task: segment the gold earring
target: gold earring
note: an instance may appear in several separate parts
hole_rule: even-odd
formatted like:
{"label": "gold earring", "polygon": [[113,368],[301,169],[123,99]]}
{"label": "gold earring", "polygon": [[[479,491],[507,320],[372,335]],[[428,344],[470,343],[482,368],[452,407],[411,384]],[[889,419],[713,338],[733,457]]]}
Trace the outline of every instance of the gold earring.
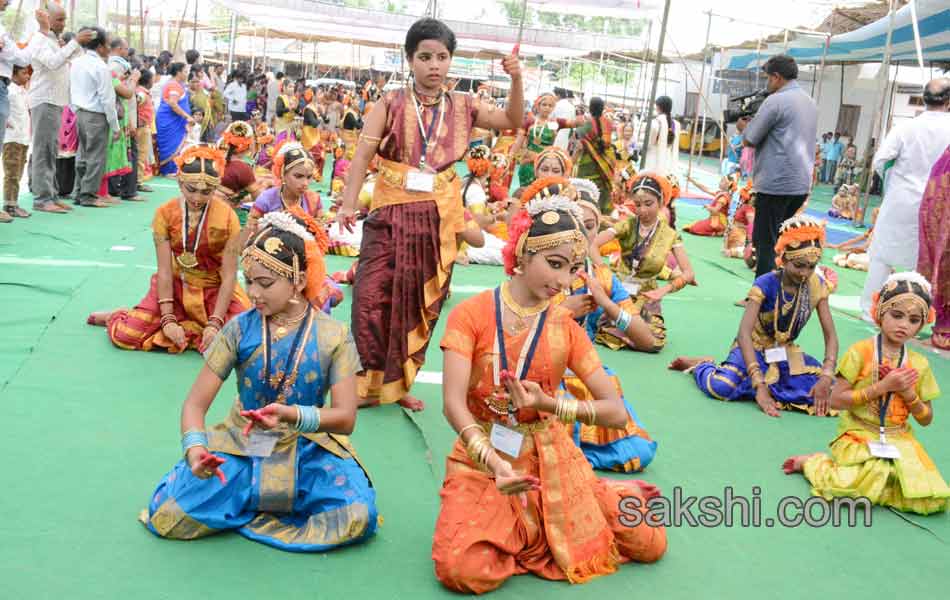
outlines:
{"label": "gold earring", "polygon": [[519,275],[523,275],[524,272],[521,266],[516,266],[513,270],[514,274]]}
{"label": "gold earring", "polygon": [[288,303],[293,305],[297,305],[301,302],[300,301],[297,297],[297,292],[295,291],[294,295],[290,300],[289,298]]}

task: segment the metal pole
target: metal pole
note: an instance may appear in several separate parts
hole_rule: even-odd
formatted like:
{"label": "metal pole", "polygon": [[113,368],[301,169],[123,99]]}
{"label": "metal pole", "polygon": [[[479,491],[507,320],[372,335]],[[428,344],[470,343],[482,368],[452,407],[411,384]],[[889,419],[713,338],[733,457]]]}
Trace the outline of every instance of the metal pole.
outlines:
{"label": "metal pole", "polygon": [[232,12],[230,28],[230,36],[228,54],[227,70],[229,76],[233,68],[235,50],[235,46],[237,34],[237,12]]}
{"label": "metal pole", "polygon": [[[879,86],[880,104],[879,109],[874,116],[874,124],[871,132],[877,132],[876,138],[879,148],[883,141],[883,114],[887,101],[886,89],[889,79],[889,70],[892,51],[892,36],[894,27],[895,15],[894,0],[889,0],[889,16],[884,55],[882,65],[882,81]],[[855,216],[854,222],[857,227],[864,227],[864,219],[870,200],[870,183],[874,173],[869,173],[868,184],[864,194],[864,199],[861,210]]]}
{"label": "metal pole", "polygon": [[250,52],[251,57],[250,67],[252,73],[254,71],[256,56],[256,39],[257,41],[256,32],[256,26],[253,29],[251,41],[250,46]]}
{"label": "metal pole", "polygon": [[131,30],[131,0],[126,0],[126,43],[132,47]]}
{"label": "metal pole", "polygon": [[820,102],[822,90],[822,83],[827,54],[830,46],[830,41],[832,36],[834,24],[834,18],[836,14],[836,10],[832,12],[831,19],[829,23],[829,32],[828,32],[819,67],[817,78],[817,90],[815,98],[816,105],[820,108]]}
{"label": "metal pole", "polygon": [[[648,33],[645,40],[643,52],[641,56],[641,62],[639,66],[640,71],[637,86],[637,99],[635,103],[638,114],[642,114],[647,82],[647,69],[649,48],[652,37],[652,28],[653,20],[648,22]],[[642,119],[640,121],[642,125]]]}
{"label": "metal pole", "polygon": [[198,17],[198,0],[195,0],[194,14],[193,23],[193,38],[192,49],[197,49],[197,33],[198,25],[197,21]]}
{"label": "metal pole", "polygon": [[[654,98],[656,94],[659,78],[663,50],[670,8],[671,0],[665,0],[664,10],[662,19],[657,52],[654,68],[654,76],[650,98]],[[641,160],[640,165],[642,169],[645,164],[646,158],[646,150],[648,143],[653,115],[653,102],[651,101],[648,106],[647,119],[645,131],[644,142],[642,146],[644,150],[641,154]]]}
{"label": "metal pole", "polygon": [[268,60],[267,53],[268,30],[265,26],[264,33],[264,37],[262,59],[262,66],[263,64],[262,70],[266,72]]}
{"label": "metal pole", "polygon": [[[703,96],[705,87],[705,76],[707,56],[707,49],[711,32],[712,15],[711,11],[707,13],[708,17],[705,43],[703,49],[703,55],[700,79],[699,91],[697,96],[689,140],[689,156],[687,176],[684,185],[684,190],[688,192],[691,173],[695,146],[694,139],[699,119],[698,118],[700,110],[700,101]],[[703,131],[699,134],[702,136],[704,132],[705,122],[705,107],[703,107]],[[678,140],[674,140],[674,144],[678,144]],[[700,143],[700,152],[703,145]]]}
{"label": "metal pole", "polygon": [[147,47],[145,35],[145,15],[143,5],[144,0],[139,0],[140,24],[140,44],[143,54],[147,53]]}
{"label": "metal pole", "polygon": [[75,31],[75,22],[76,4],[76,0],[70,0],[69,27],[71,31]]}
{"label": "metal pole", "polygon": [[176,33],[175,42],[171,49],[173,55],[177,53],[179,45],[181,31],[182,29],[189,4],[189,0],[186,0],[183,12],[180,19]]}

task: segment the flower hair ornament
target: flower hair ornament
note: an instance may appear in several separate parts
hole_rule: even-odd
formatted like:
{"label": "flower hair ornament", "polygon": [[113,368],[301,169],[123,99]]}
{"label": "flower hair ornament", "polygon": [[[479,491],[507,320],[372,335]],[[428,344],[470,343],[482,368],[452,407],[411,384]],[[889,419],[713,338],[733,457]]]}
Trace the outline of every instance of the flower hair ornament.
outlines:
{"label": "flower hair ornament", "polygon": [[803,213],[795,216],[783,222],[780,228],[778,240],[774,248],[776,265],[781,267],[784,262],[804,257],[812,259],[816,261],[820,260],[825,242],[825,228],[823,222]]}
{"label": "flower hair ornament", "polygon": [[881,290],[875,293],[872,298],[871,316],[880,327],[884,315],[891,309],[897,307],[909,313],[917,312],[926,323],[933,323],[935,319],[935,312],[932,305],[932,293],[931,286],[924,276],[914,271],[891,274],[885,282]]}
{"label": "flower hair ornament", "polygon": [[[311,303],[320,304],[325,286],[326,269],[323,257],[327,247],[326,234],[319,225],[310,217],[301,213],[274,211],[263,216],[259,222],[258,232],[252,237],[242,254],[243,269],[248,270],[249,261],[257,262],[269,270],[290,280],[296,286],[305,279],[305,286],[303,294]],[[284,249],[284,243],[276,233],[278,231],[288,233],[303,241],[305,253],[305,265],[300,265],[298,254],[291,252],[290,264],[277,257]],[[314,230],[321,232],[315,237]]]}
{"label": "flower hair ornament", "polygon": [[576,201],[577,191],[571,184],[567,178],[556,176],[548,177],[537,179],[524,189],[521,197],[523,201],[527,202],[534,199],[542,199],[556,197],[563,197],[570,201]]}
{"label": "flower hair ornament", "polygon": [[[523,210],[513,217],[509,229],[509,239],[502,251],[505,269],[508,275],[516,275],[518,259],[526,255],[536,253],[565,244],[572,244],[573,258],[583,257],[586,253],[588,244],[581,225],[582,213],[576,202],[563,195],[553,195],[548,197],[531,199]],[[557,225],[566,219],[570,220],[570,228],[551,233],[534,236],[529,235],[532,226],[537,219],[549,226]]]}
{"label": "flower hair ornament", "polygon": [[228,125],[222,135],[221,141],[232,148],[239,153],[247,151],[253,145],[255,136],[252,127],[246,121],[234,121]]}
{"label": "flower hair ornament", "polygon": [[220,179],[225,167],[225,154],[218,149],[205,144],[199,144],[188,147],[173,159],[178,168],[178,178],[181,183],[196,187],[202,190],[216,189],[220,183]]}
{"label": "flower hair ornament", "polygon": [[470,149],[466,164],[472,175],[479,177],[489,173],[492,168],[492,163],[490,159],[490,149],[485,144],[480,144]]}
{"label": "flower hair ornament", "polygon": [[275,149],[272,170],[275,179],[279,185],[287,171],[299,164],[308,162],[312,171],[314,165],[312,155],[307,151],[303,147],[299,142],[291,141],[286,141],[278,145]]}
{"label": "flower hair ornament", "polygon": [[585,201],[590,203],[594,203],[598,201],[600,194],[600,189],[595,183],[587,179],[577,178],[573,178],[568,181],[576,189],[577,193],[578,201]]}

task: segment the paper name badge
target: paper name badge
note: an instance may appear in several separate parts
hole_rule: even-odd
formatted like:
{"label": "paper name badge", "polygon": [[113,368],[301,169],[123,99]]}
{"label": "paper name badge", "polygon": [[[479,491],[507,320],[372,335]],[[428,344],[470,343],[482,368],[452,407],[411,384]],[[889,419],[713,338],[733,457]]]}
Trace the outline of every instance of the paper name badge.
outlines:
{"label": "paper name badge", "polygon": [[523,434],[503,426],[496,423],[492,427],[490,437],[491,445],[497,450],[504,453],[513,458],[517,458],[520,454],[523,441]]}
{"label": "paper name badge", "polygon": [[765,356],[766,362],[770,364],[785,361],[787,361],[787,351],[785,347],[775,347],[765,349]]}
{"label": "paper name badge", "polygon": [[639,292],[641,284],[637,282],[623,282],[622,284],[625,290],[632,296],[636,296]]}
{"label": "paper name badge", "polygon": [[434,174],[418,171],[409,171],[407,174],[406,185],[406,189],[410,191],[423,192],[434,192],[434,186],[435,178]]}
{"label": "paper name badge", "polygon": [[273,432],[266,432],[252,431],[248,443],[246,447],[246,451],[249,456],[260,457],[269,457],[273,452],[275,446],[280,437],[279,433]]}
{"label": "paper name badge", "polygon": [[900,451],[893,445],[885,442],[877,441],[868,441],[869,450],[873,456],[879,458],[896,459],[900,459]]}

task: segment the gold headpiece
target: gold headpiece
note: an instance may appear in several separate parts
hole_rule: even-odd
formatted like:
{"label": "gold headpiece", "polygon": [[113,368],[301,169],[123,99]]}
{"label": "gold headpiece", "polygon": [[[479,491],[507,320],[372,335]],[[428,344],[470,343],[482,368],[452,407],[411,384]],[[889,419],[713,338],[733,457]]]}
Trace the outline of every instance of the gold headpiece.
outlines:
{"label": "gold headpiece", "polygon": [[219,150],[208,145],[202,144],[190,146],[175,158],[179,171],[178,178],[183,183],[197,187],[202,190],[216,189],[220,183],[221,175],[224,170],[224,154]]}
{"label": "gold headpiece", "polygon": [[583,257],[587,251],[588,242],[580,225],[579,210],[576,204],[563,196],[556,196],[550,198],[535,200],[529,203],[527,210],[532,219],[540,217],[541,221],[547,225],[555,225],[565,218],[571,220],[572,228],[557,232],[533,237],[529,235],[530,231],[530,225],[519,237],[515,250],[516,256],[522,256],[526,253],[535,253],[566,244],[572,244],[573,258]]}
{"label": "gold headpiece", "polygon": [[880,324],[885,313],[892,308],[899,307],[908,312],[918,311],[924,321],[929,322],[933,321],[931,287],[928,281],[921,274],[914,272],[902,272],[890,275],[880,291],[875,298],[875,309],[871,311],[877,323]]}

